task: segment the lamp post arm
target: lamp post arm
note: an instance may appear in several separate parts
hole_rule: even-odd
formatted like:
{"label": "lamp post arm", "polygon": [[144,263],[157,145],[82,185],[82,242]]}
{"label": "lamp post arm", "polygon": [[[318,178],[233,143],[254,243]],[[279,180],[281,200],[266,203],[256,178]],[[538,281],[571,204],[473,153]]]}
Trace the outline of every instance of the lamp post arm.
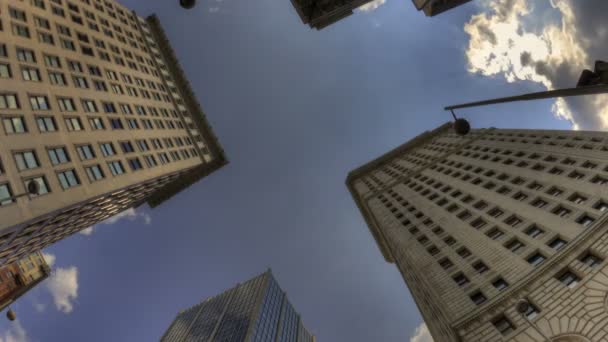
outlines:
{"label": "lamp post arm", "polygon": [[589,86],[574,88],[570,88],[553,90],[519,95],[507,97],[486,100],[462,104],[448,106],[444,108],[447,112],[455,109],[466,108],[488,105],[511,102],[554,98],[563,97],[567,97],[589,95],[608,93],[608,85],[592,85],[594,86]]}

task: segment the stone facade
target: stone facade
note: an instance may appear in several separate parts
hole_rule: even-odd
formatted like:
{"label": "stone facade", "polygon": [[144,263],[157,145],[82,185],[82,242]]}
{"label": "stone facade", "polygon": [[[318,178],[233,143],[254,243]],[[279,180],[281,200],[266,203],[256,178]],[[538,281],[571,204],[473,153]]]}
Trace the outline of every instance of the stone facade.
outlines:
{"label": "stone facade", "polygon": [[[450,123],[422,135],[350,173],[347,184],[386,260],[396,264],[435,340],[442,341],[608,341],[608,268],[605,261],[608,256],[607,212],[608,208],[608,134],[599,132],[484,129],[474,130],[464,138],[453,134]],[[525,315],[517,313],[515,308],[520,299],[532,304]]]}
{"label": "stone facade", "polygon": [[315,338],[304,326],[301,319],[272,275],[270,270],[218,295],[207,299],[201,303],[180,312],[161,339],[161,342],[201,341],[264,342],[316,342]]}
{"label": "stone facade", "polygon": [[[127,209],[146,203],[154,207],[226,164],[227,160],[182,70],[157,17],[141,18],[113,0],[97,0],[74,2],[61,0],[0,1],[0,217],[0,265],[13,262],[54,242]],[[41,193],[36,196],[13,197],[26,193],[27,184],[33,181],[40,185]]]}

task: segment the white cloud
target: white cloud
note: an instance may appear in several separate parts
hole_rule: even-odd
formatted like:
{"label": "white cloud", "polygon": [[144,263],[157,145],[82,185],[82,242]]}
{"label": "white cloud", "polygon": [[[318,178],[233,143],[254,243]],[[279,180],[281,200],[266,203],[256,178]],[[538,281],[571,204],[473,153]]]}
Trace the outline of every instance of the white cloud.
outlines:
{"label": "white cloud", "polygon": [[[601,42],[605,40],[608,30],[608,25],[599,15],[606,12],[596,8],[598,3],[594,1],[551,0],[546,3],[529,2],[525,0],[499,0],[483,2],[486,12],[472,16],[463,28],[470,38],[466,53],[470,72],[492,77],[501,76],[511,83],[525,81],[536,83],[547,89],[574,87],[582,70],[586,68],[592,68],[593,59],[603,58],[608,52]],[[575,129],[608,129],[608,95],[557,99],[551,109],[557,117],[570,121]],[[532,7],[532,3],[542,9],[544,5],[550,5],[546,11],[540,14]],[[594,51],[598,46],[602,46],[603,51]],[[603,1],[601,6],[608,7]],[[547,18],[558,18],[552,21]],[[590,57],[593,51],[595,58]]]}
{"label": "white cloud", "polygon": [[381,5],[385,4],[386,0],[372,0],[372,1],[359,7],[358,9],[361,11],[367,12],[375,10],[381,6]]}
{"label": "white cloud", "polygon": [[43,257],[48,265],[52,268],[52,267],[54,264],[56,259],[55,255],[48,253],[42,252]]}
{"label": "white cloud", "polygon": [[133,221],[139,218],[143,220],[146,225],[151,223],[151,216],[146,213],[137,212],[134,208],[131,208],[121,212],[114,216],[109,218],[101,223],[102,224],[110,225],[114,224],[120,220],[125,219],[130,220],[128,221]]}
{"label": "white cloud", "polygon": [[70,313],[73,309],[73,301],[77,299],[78,295],[78,269],[74,266],[66,268],[57,268],[48,280],[46,284],[53,298],[57,310],[66,313]]}
{"label": "white cloud", "polygon": [[433,342],[433,339],[425,323],[421,323],[416,329],[414,336],[410,337],[410,342]]}
{"label": "white cloud", "polygon": [[11,323],[11,327],[7,331],[0,335],[0,342],[28,342],[29,340],[27,334],[25,330],[20,323],[19,320],[15,320],[15,321]]}
{"label": "white cloud", "polygon": [[88,236],[92,235],[94,230],[93,226],[86,228],[81,230],[79,233],[83,235]]}

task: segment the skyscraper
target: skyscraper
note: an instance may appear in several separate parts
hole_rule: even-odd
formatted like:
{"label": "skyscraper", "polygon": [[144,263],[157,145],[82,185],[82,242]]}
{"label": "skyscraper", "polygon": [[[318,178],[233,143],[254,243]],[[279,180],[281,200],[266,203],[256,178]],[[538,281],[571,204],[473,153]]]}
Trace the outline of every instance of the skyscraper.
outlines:
{"label": "skyscraper", "polygon": [[242,342],[240,341],[261,342],[316,342],[315,338],[304,326],[299,316],[269,270],[258,276],[234,287],[216,296],[207,299],[199,304],[180,312],[161,339],[161,342],[203,341]]}
{"label": "skyscraper", "polygon": [[450,123],[421,135],[351,172],[347,179],[347,185],[385,259],[398,267],[435,341],[608,341],[608,269],[605,261],[608,256],[607,210],[608,206],[608,134],[603,132],[489,129],[478,129],[463,137],[454,134]]}
{"label": "skyscraper", "polygon": [[461,5],[471,1],[472,0],[413,0],[414,5],[418,10],[422,10],[428,16],[434,16]]}
{"label": "skyscraper", "polygon": [[[0,265],[8,263],[131,207],[136,207],[146,202],[154,207],[227,163],[226,158],[203,113],[156,17],[141,18],[113,0],[70,1],[66,0],[33,0],[29,1],[4,1],[0,4],[0,176]],[[39,183],[39,195],[16,197],[25,193],[29,182]]]}
{"label": "skyscraper", "polygon": [[41,282],[49,277],[51,271],[40,251],[26,256],[10,264],[0,268],[0,311],[3,310]]}
{"label": "skyscraper", "polygon": [[351,15],[355,9],[374,0],[291,0],[293,5],[303,22],[313,28],[320,30],[342,19]]}

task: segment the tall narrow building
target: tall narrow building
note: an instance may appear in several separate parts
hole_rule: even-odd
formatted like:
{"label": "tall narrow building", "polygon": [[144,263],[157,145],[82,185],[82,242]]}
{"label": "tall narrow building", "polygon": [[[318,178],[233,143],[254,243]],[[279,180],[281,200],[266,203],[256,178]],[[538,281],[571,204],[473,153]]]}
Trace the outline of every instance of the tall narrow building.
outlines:
{"label": "tall narrow building", "polygon": [[[29,1],[0,1],[0,218],[0,265],[12,262],[67,236],[127,209],[147,203],[154,207],[226,164],[226,158],[181,68],[157,17],[142,18],[113,0],[27,0]],[[39,183],[38,195],[26,195],[30,182]]]}
{"label": "tall narrow building", "polygon": [[234,287],[216,296],[207,299],[199,304],[180,312],[161,339],[161,342],[177,342],[194,341],[209,342],[213,341],[232,342],[316,342],[315,337],[304,326],[300,317],[291,304],[269,270],[258,276]]}
{"label": "tall narrow building", "polygon": [[386,261],[396,265],[409,289],[435,341],[530,341],[575,342],[608,340],[608,269],[606,261],[608,257],[608,133],[599,132],[490,129],[477,129],[463,137],[455,134],[450,123],[421,135],[351,172],[347,179],[347,185]]}

